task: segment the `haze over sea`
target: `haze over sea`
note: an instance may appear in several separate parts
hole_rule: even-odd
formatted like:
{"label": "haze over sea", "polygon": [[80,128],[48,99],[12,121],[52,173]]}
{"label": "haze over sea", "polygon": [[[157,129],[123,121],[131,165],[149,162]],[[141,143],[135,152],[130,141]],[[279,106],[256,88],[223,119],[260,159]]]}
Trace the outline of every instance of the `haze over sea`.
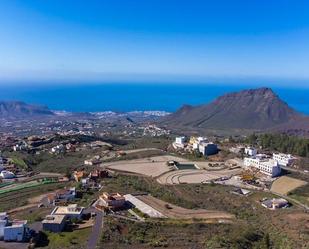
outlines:
{"label": "haze over sea", "polygon": [[[255,86],[248,87],[241,84],[219,84],[160,83],[149,83],[145,84],[137,83],[123,83],[119,84],[111,83],[85,83],[75,84],[22,84],[17,86],[13,84],[0,85],[0,100],[18,100],[33,104],[39,104],[46,105],[53,110],[61,110],[79,112],[116,111],[123,112],[139,110],[139,111],[148,110],[175,111],[184,104],[196,105],[208,103],[223,94],[244,89],[255,88]],[[271,86],[275,93],[292,107],[302,113],[309,114],[309,88],[293,87]]]}

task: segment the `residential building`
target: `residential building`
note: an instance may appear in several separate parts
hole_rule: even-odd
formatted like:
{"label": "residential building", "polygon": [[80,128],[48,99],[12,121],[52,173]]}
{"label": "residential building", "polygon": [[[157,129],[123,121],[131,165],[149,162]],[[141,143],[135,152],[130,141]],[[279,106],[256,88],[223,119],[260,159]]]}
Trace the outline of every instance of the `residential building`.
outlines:
{"label": "residential building", "polygon": [[282,198],[275,198],[273,199],[268,199],[262,202],[262,206],[266,208],[275,210],[275,209],[287,207],[289,205],[288,201]]}
{"label": "residential building", "polygon": [[121,208],[125,203],[125,197],[118,193],[112,193],[110,194],[106,192],[104,192],[100,197],[100,204],[105,207],[107,208],[114,209]]}
{"label": "residential building", "polygon": [[57,191],[56,193],[56,197],[58,200],[62,200],[69,201],[74,200],[74,199],[76,196],[76,188],[74,187],[67,189],[62,189]]}
{"label": "residential building", "polygon": [[16,177],[14,173],[10,171],[4,170],[2,170],[0,174],[0,177],[4,179],[12,179]]}
{"label": "residential building", "polygon": [[280,166],[276,160],[271,159],[264,155],[260,154],[259,154],[254,157],[248,157],[244,158],[244,165],[247,167],[254,167],[264,174],[274,177],[280,175],[281,171],[281,170]]}
{"label": "residential building", "polygon": [[240,146],[233,147],[229,148],[229,151],[236,154],[240,153],[244,153],[245,149],[245,147],[240,145]]}
{"label": "residential building", "polygon": [[185,147],[186,137],[184,136],[180,136],[182,137],[176,137],[175,139],[175,143],[174,143],[176,147],[180,148],[184,148]]}
{"label": "residential building", "polygon": [[82,181],[80,180],[84,177],[85,173],[83,170],[81,171],[74,171],[73,176],[76,182]]}
{"label": "residential building", "polygon": [[100,156],[95,156],[92,158],[84,161],[85,166],[86,165],[90,165],[91,166],[96,165],[101,163]]}
{"label": "residential building", "polygon": [[246,155],[251,156],[256,156],[257,154],[257,149],[256,149],[252,147],[245,147],[244,152]]}
{"label": "residential building", "polygon": [[43,221],[42,222],[43,230],[52,232],[56,233],[61,232],[64,230],[66,223],[66,215],[47,215]]}
{"label": "residential building", "polygon": [[92,171],[91,171],[89,175],[89,178],[93,180],[97,180],[99,178],[109,177],[107,176],[109,175],[107,170],[100,170],[96,169]]}
{"label": "residential building", "polygon": [[280,166],[287,166],[291,165],[296,158],[291,155],[292,154],[277,153],[273,153],[273,159],[277,161]]}
{"label": "residential building", "polygon": [[217,145],[211,142],[201,142],[199,145],[199,149],[200,153],[201,153],[205,156],[213,155],[219,152],[218,151]]}
{"label": "residential building", "polygon": [[0,212],[0,239],[1,241],[4,237],[4,229],[7,225],[8,223],[8,216],[6,212],[2,212],[1,214]]}
{"label": "residential building", "polygon": [[65,146],[62,144],[60,144],[56,146],[51,149],[51,153],[54,154],[60,154],[65,152]]}
{"label": "residential building", "polygon": [[4,227],[4,237],[3,235],[4,241],[11,242],[22,242],[27,240],[29,236],[29,229],[27,225],[27,221],[23,220],[13,220],[9,225]]}
{"label": "residential building", "polygon": [[83,210],[84,212],[84,207],[78,207],[77,204],[70,204],[72,205],[64,206],[59,206],[55,207],[53,211],[52,210],[51,215],[65,215],[66,217],[66,219],[70,219],[75,218],[80,219],[82,218]]}

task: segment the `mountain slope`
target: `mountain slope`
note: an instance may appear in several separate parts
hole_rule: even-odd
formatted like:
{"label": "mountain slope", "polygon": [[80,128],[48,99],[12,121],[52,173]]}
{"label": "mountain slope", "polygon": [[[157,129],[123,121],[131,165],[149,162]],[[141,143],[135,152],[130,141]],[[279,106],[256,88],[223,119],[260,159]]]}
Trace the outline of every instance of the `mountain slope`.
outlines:
{"label": "mountain slope", "polygon": [[0,117],[5,118],[22,118],[32,116],[53,115],[55,114],[51,111],[45,106],[33,105],[27,104],[23,102],[17,101],[0,101]]}
{"label": "mountain slope", "polygon": [[257,89],[246,90],[234,93],[230,93],[217,98],[216,100],[209,104],[197,106],[195,107],[186,105],[184,106],[174,113],[162,119],[162,123],[169,126],[180,127],[215,129],[265,129],[292,122],[300,119],[303,116],[291,108],[284,102],[269,88],[261,88]]}

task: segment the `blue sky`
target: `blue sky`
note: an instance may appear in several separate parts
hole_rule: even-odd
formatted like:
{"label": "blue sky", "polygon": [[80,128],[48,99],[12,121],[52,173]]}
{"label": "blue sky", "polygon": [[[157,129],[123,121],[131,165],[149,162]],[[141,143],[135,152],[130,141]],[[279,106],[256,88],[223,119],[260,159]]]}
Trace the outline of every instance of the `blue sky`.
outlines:
{"label": "blue sky", "polygon": [[263,0],[206,1],[192,0],[112,0],[82,0],[0,0],[0,79],[4,82],[8,80],[26,81],[33,80],[128,80],[199,80],[215,78],[228,79],[242,78],[296,80],[309,86],[309,11],[309,1]]}

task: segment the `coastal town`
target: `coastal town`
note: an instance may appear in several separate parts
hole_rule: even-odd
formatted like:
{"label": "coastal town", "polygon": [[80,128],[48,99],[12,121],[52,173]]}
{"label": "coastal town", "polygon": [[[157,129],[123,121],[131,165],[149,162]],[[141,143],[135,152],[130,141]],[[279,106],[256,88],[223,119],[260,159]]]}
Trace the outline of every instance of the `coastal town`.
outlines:
{"label": "coastal town", "polygon": [[149,0],[145,1],[63,0],[0,0],[0,249],[152,249],[156,248],[177,249],[309,249],[309,17],[309,1],[265,1]]}

